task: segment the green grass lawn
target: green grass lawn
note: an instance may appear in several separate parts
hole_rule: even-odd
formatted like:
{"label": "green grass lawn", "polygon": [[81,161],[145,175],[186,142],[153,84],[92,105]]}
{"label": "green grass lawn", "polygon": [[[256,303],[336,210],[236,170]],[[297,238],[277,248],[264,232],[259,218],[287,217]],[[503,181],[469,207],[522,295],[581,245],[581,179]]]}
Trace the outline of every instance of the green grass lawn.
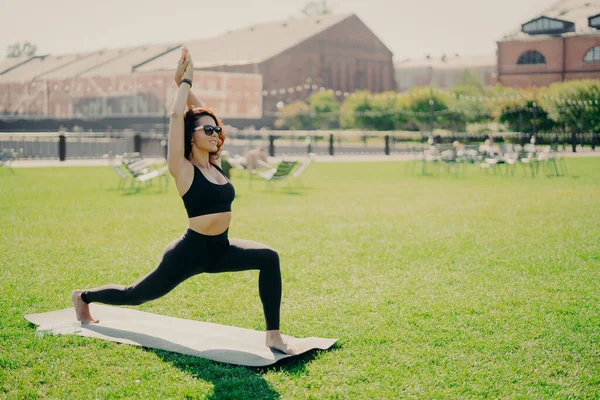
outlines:
{"label": "green grass lawn", "polygon": [[[188,225],[185,212],[172,181],[167,194],[154,188],[135,194],[114,190],[118,177],[108,168],[16,169],[14,174],[0,173],[0,398],[145,398],[300,398],[371,399],[420,398],[599,398],[600,392],[600,158],[568,159],[569,177],[505,177],[469,170],[465,177],[405,175],[405,163],[313,164],[303,175],[304,186],[289,192],[283,183],[268,191],[262,181],[250,183],[235,170],[233,178],[237,192],[230,235],[265,242],[281,252],[283,281],[282,332],[297,337],[315,336],[341,338],[332,350],[313,352],[272,368],[256,369],[221,364],[203,359],[74,336],[35,337],[35,329],[21,315],[70,307],[70,290],[112,283],[129,284],[156,266],[165,245],[182,234]],[[257,271],[195,276],[165,297],[138,307],[144,311],[259,330],[265,327],[257,289]]]}

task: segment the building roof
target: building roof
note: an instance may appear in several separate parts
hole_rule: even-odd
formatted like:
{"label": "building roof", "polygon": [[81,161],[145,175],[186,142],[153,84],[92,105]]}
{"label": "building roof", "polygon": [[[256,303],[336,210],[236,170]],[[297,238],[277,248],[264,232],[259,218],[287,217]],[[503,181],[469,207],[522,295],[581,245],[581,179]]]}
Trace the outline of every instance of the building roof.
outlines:
{"label": "building roof", "polygon": [[409,59],[395,62],[393,66],[397,69],[418,69],[431,67],[435,70],[450,69],[490,68],[495,68],[497,60],[495,55],[465,56],[453,55],[455,56],[444,56],[437,58]]}
{"label": "building roof", "polygon": [[329,15],[290,19],[281,21],[256,24],[207,39],[115,49],[107,49],[78,54],[34,56],[9,59],[0,62],[0,81],[27,81],[37,79],[61,79],[79,76],[110,76],[138,72],[148,72],[166,70],[173,70],[181,53],[175,50],[185,44],[194,56],[194,63],[197,68],[226,65],[254,64],[264,61],[349,18],[355,14]]}
{"label": "building roof", "polygon": [[122,52],[120,56],[106,61],[95,66],[80,74],[80,76],[101,76],[124,75],[132,72],[135,66],[164,55],[181,45],[163,44],[150,45],[137,47]]}
{"label": "building roof", "polygon": [[88,56],[88,54],[70,54],[72,55],[50,56],[35,56],[30,58],[14,68],[8,70],[0,75],[0,81],[28,81],[33,80],[42,75],[66,66],[80,59]]}
{"label": "building roof", "polygon": [[1,61],[0,64],[0,74],[1,74],[31,59],[31,57],[17,57],[13,58],[7,58]]}
{"label": "building roof", "polygon": [[575,28],[574,32],[552,35],[530,35],[522,32],[522,25],[514,29],[504,36],[500,41],[527,40],[539,40],[539,38],[548,37],[573,36],[577,35],[596,34],[600,35],[600,31],[590,27],[588,18],[600,13],[600,0],[560,0],[539,14],[534,16],[528,20],[522,22],[526,23],[543,17],[570,22],[575,24]]}
{"label": "building roof", "polygon": [[[318,16],[257,24],[209,38],[185,43],[194,57],[194,63],[196,67],[206,67],[226,65],[244,65],[262,62],[345,20],[354,14],[331,15]],[[179,58],[179,51],[171,53],[135,68],[135,71],[152,71],[173,69]]]}
{"label": "building roof", "polygon": [[52,70],[38,76],[39,79],[62,79],[79,76],[79,75],[107,62],[120,58],[124,54],[126,54],[132,50],[119,49],[115,50],[102,50],[87,54],[84,56],[78,58],[72,62],[59,68]]}

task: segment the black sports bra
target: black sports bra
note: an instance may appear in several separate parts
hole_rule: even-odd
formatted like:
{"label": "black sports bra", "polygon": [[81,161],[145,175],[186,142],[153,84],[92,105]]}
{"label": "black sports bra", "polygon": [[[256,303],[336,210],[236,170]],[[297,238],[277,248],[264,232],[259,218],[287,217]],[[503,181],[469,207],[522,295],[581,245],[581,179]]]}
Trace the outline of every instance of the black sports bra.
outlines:
{"label": "black sports bra", "polygon": [[[233,186],[229,180],[224,184],[216,184],[208,180],[199,169],[194,164],[194,175],[192,183],[189,189],[182,197],[183,202],[189,218],[204,215],[231,211],[231,204],[235,196],[235,191]],[[226,177],[223,171],[217,165],[211,164],[222,174]]]}

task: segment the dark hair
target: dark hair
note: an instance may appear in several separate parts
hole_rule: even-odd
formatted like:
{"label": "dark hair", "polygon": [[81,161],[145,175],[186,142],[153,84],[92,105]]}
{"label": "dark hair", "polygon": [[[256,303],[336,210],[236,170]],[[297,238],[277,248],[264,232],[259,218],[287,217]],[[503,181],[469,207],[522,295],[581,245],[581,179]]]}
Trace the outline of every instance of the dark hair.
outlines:
{"label": "dark hair", "polygon": [[[192,140],[194,131],[198,124],[198,119],[202,116],[207,115],[213,118],[217,126],[223,128],[223,125],[220,119],[215,115],[213,111],[208,108],[200,107],[195,107],[186,112],[184,119],[184,156],[187,160],[192,150]],[[225,140],[226,136],[224,129],[219,133],[217,148],[220,150]]]}

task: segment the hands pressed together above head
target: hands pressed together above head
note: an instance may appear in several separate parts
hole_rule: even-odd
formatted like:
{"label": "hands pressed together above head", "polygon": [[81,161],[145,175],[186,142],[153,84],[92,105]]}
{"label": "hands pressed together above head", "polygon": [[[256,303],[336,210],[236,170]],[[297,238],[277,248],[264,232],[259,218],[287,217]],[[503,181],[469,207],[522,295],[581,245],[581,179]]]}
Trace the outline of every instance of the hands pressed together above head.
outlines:
{"label": "hands pressed together above head", "polygon": [[191,55],[187,47],[182,47],[181,57],[178,62],[175,73],[174,78],[175,83],[179,86],[184,79],[191,81],[193,81],[193,72],[194,67]]}

